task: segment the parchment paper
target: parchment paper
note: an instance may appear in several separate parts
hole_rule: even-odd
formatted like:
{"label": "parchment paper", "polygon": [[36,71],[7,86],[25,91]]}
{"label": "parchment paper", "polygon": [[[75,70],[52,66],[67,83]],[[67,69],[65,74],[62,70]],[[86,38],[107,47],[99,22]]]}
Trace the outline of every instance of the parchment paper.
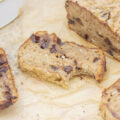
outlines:
{"label": "parchment paper", "polygon": [[7,54],[8,60],[12,70],[14,77],[17,89],[18,89],[19,97],[18,101],[12,106],[4,110],[0,111],[0,120],[104,120],[100,116],[99,106],[101,99],[101,94],[104,88],[106,88],[116,81],[120,76],[120,62],[115,61],[111,58],[106,57],[107,61],[107,71],[105,74],[103,82],[101,84],[97,85],[93,79],[89,78],[83,78],[79,77],[74,79],[70,81],[70,88],[66,90],[53,84],[35,79],[28,75],[22,72],[19,68],[17,64],[17,54],[19,46],[34,32],[41,30],[45,30],[50,33],[54,32],[64,41],[73,41],[77,43],[82,44],[89,47],[95,47],[86,42],[74,32],[68,29],[67,25],[66,12],[64,6],[65,0],[25,0],[24,6],[19,17],[10,24],[2,29],[0,29],[0,47],[4,48]]}

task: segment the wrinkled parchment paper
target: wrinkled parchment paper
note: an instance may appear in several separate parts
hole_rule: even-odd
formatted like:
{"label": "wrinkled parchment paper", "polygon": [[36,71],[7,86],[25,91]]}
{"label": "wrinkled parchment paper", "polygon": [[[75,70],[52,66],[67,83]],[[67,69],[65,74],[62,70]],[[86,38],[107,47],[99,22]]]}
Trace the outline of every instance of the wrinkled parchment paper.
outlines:
{"label": "wrinkled parchment paper", "polygon": [[20,16],[10,24],[4,28],[0,29],[0,47],[4,48],[7,54],[8,60],[12,70],[14,76],[17,89],[18,89],[19,97],[18,101],[12,106],[4,110],[0,111],[0,120],[104,120],[100,116],[99,106],[101,99],[101,94],[104,88],[106,88],[116,81],[120,76],[120,63],[112,59],[107,57],[107,71],[104,77],[104,81],[100,85],[96,85],[95,81],[90,78],[83,78],[79,77],[74,79],[70,81],[70,88],[67,90],[62,89],[62,88],[50,83],[41,80],[37,80],[24,73],[21,72],[18,66],[17,61],[17,54],[19,46],[34,32],[41,30],[45,30],[50,33],[54,32],[64,41],[73,41],[86,46],[90,47],[94,47],[85,41],[75,33],[68,29],[67,25],[66,12],[64,6],[65,0],[25,0],[25,4],[21,11]]}

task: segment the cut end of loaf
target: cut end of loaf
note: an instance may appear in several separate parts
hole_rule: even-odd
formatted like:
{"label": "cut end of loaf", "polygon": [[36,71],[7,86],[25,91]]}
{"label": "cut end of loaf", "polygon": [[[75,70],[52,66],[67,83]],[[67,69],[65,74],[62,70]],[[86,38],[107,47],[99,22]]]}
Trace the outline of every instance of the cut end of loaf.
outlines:
{"label": "cut end of loaf", "polygon": [[[105,17],[109,17],[109,13],[108,11],[108,15],[104,10],[97,14],[94,14],[94,6],[97,4],[93,4],[93,8],[91,7],[87,7],[89,6],[87,2],[86,0],[83,1],[81,0],[78,2],[76,2],[73,0],[69,1],[66,1],[65,7],[67,11],[68,25],[70,29],[71,29],[81,36],[87,41],[93,44],[102,49],[112,57],[120,61],[120,36],[115,32],[113,30],[108,24],[106,21],[109,20]],[[100,17],[104,17],[107,19],[102,18]],[[86,6],[87,4],[88,6]],[[99,6],[98,7],[99,9]]]}

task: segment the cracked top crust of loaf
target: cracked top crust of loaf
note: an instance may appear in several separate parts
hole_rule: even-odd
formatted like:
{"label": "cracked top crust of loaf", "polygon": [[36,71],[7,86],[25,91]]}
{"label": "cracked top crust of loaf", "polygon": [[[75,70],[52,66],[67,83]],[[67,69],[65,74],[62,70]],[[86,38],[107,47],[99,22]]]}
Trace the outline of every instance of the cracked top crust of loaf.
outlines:
{"label": "cracked top crust of loaf", "polygon": [[0,109],[3,109],[8,107],[14,103],[16,102],[18,96],[17,93],[17,89],[15,87],[14,81],[11,71],[10,67],[9,67],[5,52],[4,51],[1,47],[0,50]]}
{"label": "cracked top crust of loaf", "polygon": [[102,115],[103,116],[105,120],[120,120],[120,79],[111,86],[103,92],[101,106],[100,104],[100,108]]}
{"label": "cracked top crust of loaf", "polygon": [[105,58],[104,54],[100,49],[92,48],[91,49],[71,42],[63,42],[53,33],[54,34],[49,34],[45,31],[39,31],[41,32],[37,32],[30,37],[20,48],[18,54],[18,63],[21,69],[26,72],[42,80],[46,80],[57,84],[67,89],[69,80],[73,77],[76,76],[83,74],[88,75],[94,78],[98,81],[102,81],[105,70],[106,64]]}
{"label": "cracked top crust of loaf", "polygon": [[[72,0],[70,1],[76,2],[80,5],[86,8],[90,11],[96,16],[103,22],[108,24],[112,31],[114,31],[116,34],[117,32],[120,37],[120,14],[119,16],[120,10],[120,1],[118,0]],[[69,1],[71,0],[67,0]]]}

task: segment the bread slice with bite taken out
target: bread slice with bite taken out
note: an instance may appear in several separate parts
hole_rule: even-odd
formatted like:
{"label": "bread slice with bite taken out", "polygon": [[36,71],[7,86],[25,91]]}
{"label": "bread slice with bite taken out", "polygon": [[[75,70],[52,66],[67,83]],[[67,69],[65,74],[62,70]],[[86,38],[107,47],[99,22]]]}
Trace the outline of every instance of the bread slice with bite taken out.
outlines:
{"label": "bread slice with bite taken out", "polygon": [[41,80],[45,80],[59,85],[65,88],[69,87],[69,80],[75,76],[86,75],[93,77],[96,81],[100,82],[102,81],[106,66],[106,62],[104,54],[100,49],[92,48],[88,48],[78,44],[71,42],[63,42],[53,33],[54,34],[49,34],[45,31],[40,31],[33,34],[32,34],[30,38],[22,44],[20,48],[19,47],[18,58],[18,63],[22,71],[26,72],[35,77]]}

